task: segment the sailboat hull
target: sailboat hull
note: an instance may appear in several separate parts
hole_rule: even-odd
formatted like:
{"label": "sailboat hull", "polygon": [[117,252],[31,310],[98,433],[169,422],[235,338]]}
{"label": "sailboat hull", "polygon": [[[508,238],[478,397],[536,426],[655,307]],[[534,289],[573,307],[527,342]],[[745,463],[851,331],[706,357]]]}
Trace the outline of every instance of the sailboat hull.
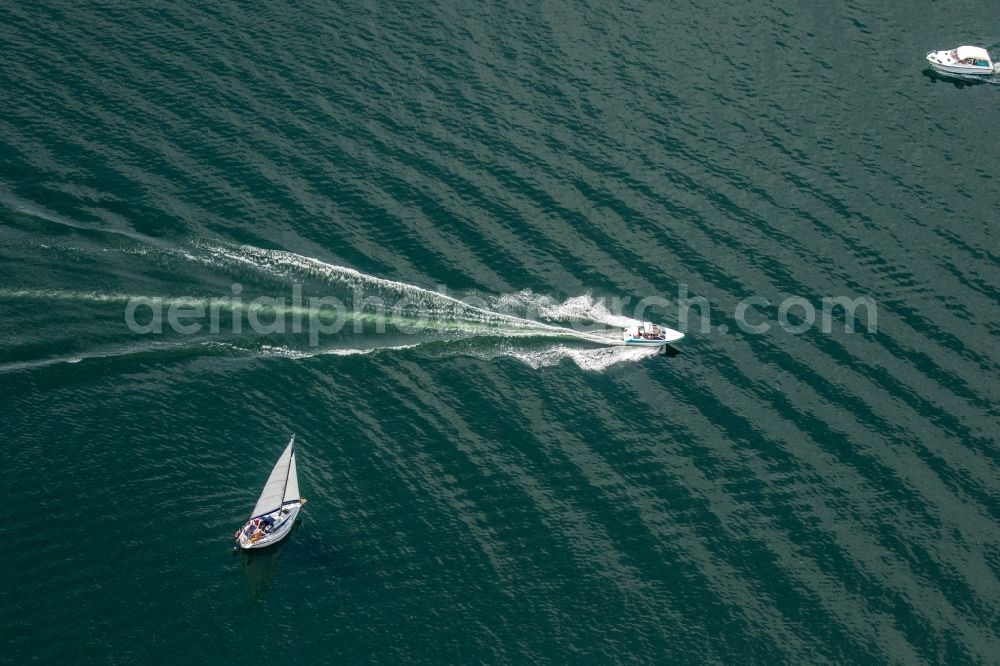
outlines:
{"label": "sailboat hull", "polygon": [[238,541],[239,547],[244,550],[261,549],[278,543],[288,535],[301,508],[301,503],[296,503],[283,507],[289,512],[284,516],[280,516],[278,510],[268,515],[275,519],[275,525],[270,532],[258,539],[254,540],[246,535],[245,530],[241,531]]}

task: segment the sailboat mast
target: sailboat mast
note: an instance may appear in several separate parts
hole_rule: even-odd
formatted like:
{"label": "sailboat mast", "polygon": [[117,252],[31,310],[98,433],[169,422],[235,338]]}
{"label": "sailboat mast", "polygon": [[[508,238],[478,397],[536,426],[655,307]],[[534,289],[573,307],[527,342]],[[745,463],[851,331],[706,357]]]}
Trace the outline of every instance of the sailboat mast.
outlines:
{"label": "sailboat mast", "polygon": [[294,446],[294,440],[295,436],[293,432],[290,444],[291,445],[291,449],[288,462],[288,466],[286,469],[285,482],[281,498],[279,502],[279,510],[284,507],[285,499],[285,492],[287,492],[288,481],[291,465],[295,455]]}

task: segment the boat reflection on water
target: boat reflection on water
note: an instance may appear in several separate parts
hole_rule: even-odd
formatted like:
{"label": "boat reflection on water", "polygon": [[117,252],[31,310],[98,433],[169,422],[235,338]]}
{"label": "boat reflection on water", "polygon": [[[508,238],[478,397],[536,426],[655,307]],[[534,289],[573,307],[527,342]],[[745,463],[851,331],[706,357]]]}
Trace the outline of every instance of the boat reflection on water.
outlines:
{"label": "boat reflection on water", "polygon": [[[236,550],[234,554],[240,554],[243,559],[243,570],[246,581],[250,589],[252,599],[256,600],[261,598],[270,588],[274,580],[279,567],[280,556],[289,541],[283,540],[266,549]],[[289,531],[296,532],[301,525],[301,519],[296,519]]]}
{"label": "boat reflection on water", "polygon": [[935,83],[949,83],[960,89],[979,85],[1000,83],[1000,77],[990,77],[955,74],[948,74],[942,73],[930,67],[926,67],[921,73]]}

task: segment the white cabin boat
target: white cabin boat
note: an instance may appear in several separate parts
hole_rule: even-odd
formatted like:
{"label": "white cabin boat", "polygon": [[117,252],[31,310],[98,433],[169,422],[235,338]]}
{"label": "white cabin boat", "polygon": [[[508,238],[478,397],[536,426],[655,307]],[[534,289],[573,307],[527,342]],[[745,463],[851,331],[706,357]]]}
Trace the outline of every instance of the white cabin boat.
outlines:
{"label": "white cabin boat", "polygon": [[246,550],[263,548],[274,544],[283,539],[289,533],[300,510],[307,500],[299,496],[295,449],[295,435],[291,439],[273,468],[249,519],[234,535],[240,548]]}
{"label": "white cabin boat", "polygon": [[994,65],[988,52],[983,48],[972,46],[960,46],[955,49],[929,52],[926,58],[931,67],[940,72],[950,74],[958,74],[980,76],[992,76],[995,72]]}
{"label": "white cabin boat", "polygon": [[680,339],[685,336],[679,331],[656,325],[650,322],[645,322],[641,325],[636,325],[623,329],[623,341],[625,345],[640,346],[661,346]]}

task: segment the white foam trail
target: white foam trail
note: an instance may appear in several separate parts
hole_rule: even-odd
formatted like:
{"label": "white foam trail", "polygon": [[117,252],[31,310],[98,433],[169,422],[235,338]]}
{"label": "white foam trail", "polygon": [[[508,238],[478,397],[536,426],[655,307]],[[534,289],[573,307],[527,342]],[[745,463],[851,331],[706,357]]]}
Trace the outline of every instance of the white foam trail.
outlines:
{"label": "white foam trail", "polygon": [[[491,321],[480,317],[466,318],[431,318],[407,317],[394,313],[386,314],[383,318],[371,313],[346,312],[342,315],[347,322],[358,321],[396,326],[441,334],[460,334],[464,337],[494,337],[519,338],[544,337],[572,337],[605,345],[619,345],[623,343],[615,336],[600,332],[578,333],[566,328],[544,325],[536,326],[512,325],[504,319]],[[308,307],[277,304],[258,304],[242,301],[234,302],[228,297],[171,297],[112,293],[0,288],[0,299],[59,300],[78,302],[126,304],[131,302],[156,303],[163,307],[196,308],[204,314],[216,309],[222,311],[248,313],[253,311],[268,312],[280,317],[292,316],[306,322],[315,313]],[[320,313],[323,317],[332,315]]]}
{"label": "white foam trail", "polygon": [[657,355],[657,349],[625,346],[590,349],[557,345],[549,348],[537,350],[528,350],[509,347],[500,349],[471,352],[465,354],[483,360],[491,360],[501,357],[511,357],[535,369],[554,366],[566,359],[570,360],[585,371],[598,372],[603,371],[612,366],[623,363],[632,363]]}
{"label": "white foam trail", "polygon": [[138,300],[159,301],[166,305],[175,304],[179,307],[195,306],[207,306],[211,299],[195,297],[163,297],[94,292],[77,292],[62,290],[41,290],[0,288],[0,298],[15,298],[49,300],[64,300],[82,302],[107,303],[127,303],[134,299]]}
{"label": "white foam trail", "polygon": [[36,204],[26,202],[4,190],[0,190],[0,203],[9,209],[63,226],[84,231],[112,234],[127,238],[160,249],[169,253],[178,255],[188,260],[201,263],[200,259],[177,244],[163,239],[150,236],[127,229],[107,227],[71,220]]}
{"label": "white foam trail", "polygon": [[280,346],[262,345],[260,352],[254,356],[268,356],[298,359],[305,359],[320,356],[344,356],[367,355],[379,352],[404,350],[418,347],[420,343],[415,344],[365,348],[338,348],[307,350],[299,350]]}
{"label": "white foam trail", "polygon": [[157,342],[149,345],[136,345],[118,348],[107,348],[90,351],[67,354],[48,358],[9,362],[0,364],[0,374],[34,369],[63,364],[74,364],[82,361],[96,359],[107,359],[159,351],[170,351],[184,348],[184,344],[177,344]]}
{"label": "white foam trail", "polygon": [[642,323],[637,320],[626,316],[613,314],[607,307],[604,301],[593,299],[589,294],[568,299],[563,303],[542,311],[542,316],[554,319],[575,319],[599,322],[617,328],[624,328]]}
{"label": "white foam trail", "polygon": [[487,323],[502,323],[511,327],[528,329],[566,336],[570,336],[600,344],[618,344],[615,339],[602,332],[578,331],[568,327],[549,324],[473,305],[454,297],[421,287],[366,274],[354,269],[325,262],[288,251],[259,248],[247,245],[231,246],[201,242],[201,247],[217,258],[245,264],[281,277],[292,277],[291,271],[345,284],[355,287],[366,286],[392,290],[402,294],[415,295],[455,309],[465,318],[473,314],[472,320]]}
{"label": "white foam trail", "polygon": [[65,355],[61,356],[48,358],[4,363],[0,364],[0,374],[40,368],[60,364],[69,364],[78,363],[84,360],[94,358],[106,358],[125,355],[132,352],[125,351],[120,352],[107,352],[101,353],[95,352]]}
{"label": "white foam trail", "polygon": [[[635,362],[657,355],[657,349],[620,346],[591,349],[559,345],[541,349],[528,350],[510,345],[506,345],[487,349],[443,351],[432,354],[433,359],[465,356],[487,361],[505,357],[515,359],[535,369],[554,366],[567,358],[586,371],[599,372],[617,364]],[[248,350],[226,343],[220,343],[234,351],[256,357],[276,357],[300,360],[324,356],[347,356],[368,355],[376,353],[414,349],[430,343],[421,343],[369,348],[335,348],[303,350],[280,346],[262,345],[259,350]]]}
{"label": "white foam trail", "polygon": [[496,308],[501,311],[516,311],[553,321],[580,321],[600,323],[615,328],[624,328],[643,323],[635,319],[613,313],[608,307],[605,299],[596,299],[589,294],[572,297],[562,302],[545,295],[535,294],[528,289],[512,294],[507,294],[493,299]]}
{"label": "white foam trail", "polygon": [[250,349],[226,342],[200,340],[193,344],[175,343],[156,343],[148,345],[136,345],[120,348],[109,348],[63,355],[48,358],[0,363],[0,374],[29,370],[64,364],[73,364],[88,360],[116,358],[160,351],[196,350],[200,348],[222,349],[233,355],[254,358],[279,357],[293,359],[306,359],[324,355],[341,356],[368,355],[378,352],[403,350],[419,346],[419,344],[366,348],[341,348],[306,350],[298,350],[286,347],[266,345],[261,345],[259,349]]}

